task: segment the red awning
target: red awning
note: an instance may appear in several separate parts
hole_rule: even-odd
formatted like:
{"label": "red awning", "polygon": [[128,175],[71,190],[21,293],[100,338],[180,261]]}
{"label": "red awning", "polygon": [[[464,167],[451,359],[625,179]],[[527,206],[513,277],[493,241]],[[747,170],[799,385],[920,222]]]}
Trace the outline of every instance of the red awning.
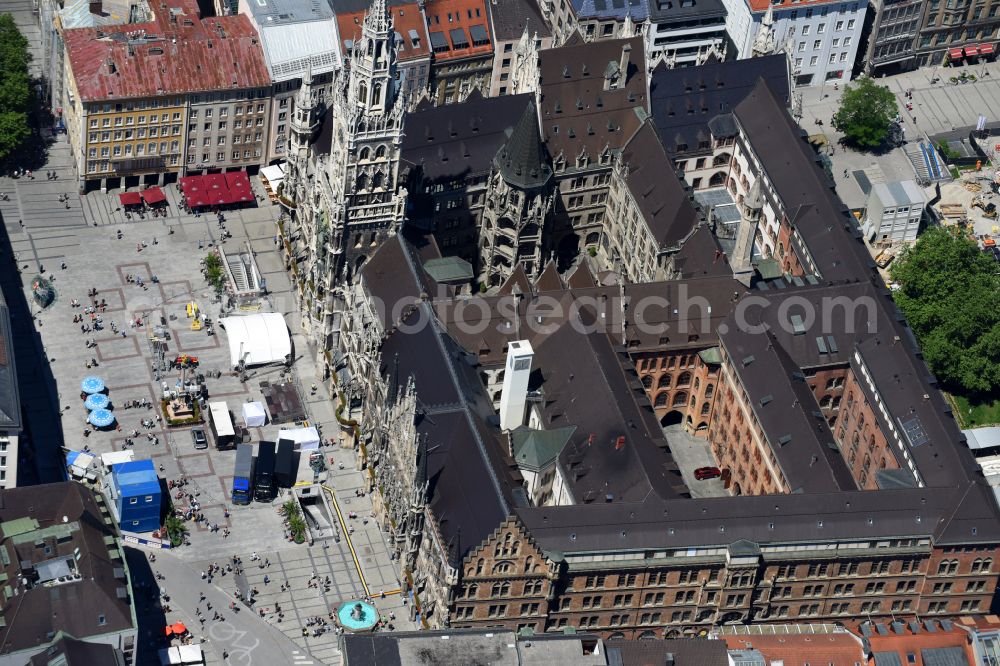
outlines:
{"label": "red awning", "polygon": [[254,196],[246,171],[239,171],[222,174],[210,174],[180,178],[181,188],[185,195],[188,206],[193,207],[215,206],[254,201]]}
{"label": "red awning", "polygon": [[225,174],[226,183],[230,191],[231,198],[233,203],[254,201],[254,197],[249,179],[245,171],[238,171],[236,172],[230,172]]}
{"label": "red awning", "polygon": [[124,206],[137,205],[142,205],[142,196],[137,192],[124,192],[119,194],[120,201]]}
{"label": "red awning", "polygon": [[951,60],[959,60],[963,58],[963,50],[960,48],[951,48],[948,53]]}
{"label": "red awning", "polygon": [[160,187],[154,186],[148,188],[142,192],[142,199],[148,204],[154,204],[166,201],[166,197]]}
{"label": "red awning", "polygon": [[965,46],[964,51],[967,56],[974,57],[978,55],[978,51],[976,45]]}
{"label": "red awning", "polygon": [[992,55],[994,52],[994,46],[991,42],[986,44],[979,45],[979,53],[982,55]]}

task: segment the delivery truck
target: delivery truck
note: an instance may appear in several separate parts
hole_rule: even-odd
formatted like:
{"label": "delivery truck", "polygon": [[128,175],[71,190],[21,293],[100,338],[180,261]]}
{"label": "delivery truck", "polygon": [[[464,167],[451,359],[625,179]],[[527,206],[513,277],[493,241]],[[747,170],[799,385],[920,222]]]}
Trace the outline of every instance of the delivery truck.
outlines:
{"label": "delivery truck", "polygon": [[279,488],[290,488],[295,484],[296,478],[296,458],[294,450],[294,444],[291,440],[283,439],[279,439],[277,445],[277,449],[275,471],[275,477],[276,483]]}
{"label": "delivery truck", "polygon": [[237,445],[232,492],[232,503],[239,505],[249,504],[251,500],[254,470],[253,446],[245,442]]}
{"label": "delivery truck", "polygon": [[254,500],[260,502],[270,502],[274,497],[276,489],[275,476],[275,443],[270,441],[261,441],[258,446],[258,452],[254,475]]}

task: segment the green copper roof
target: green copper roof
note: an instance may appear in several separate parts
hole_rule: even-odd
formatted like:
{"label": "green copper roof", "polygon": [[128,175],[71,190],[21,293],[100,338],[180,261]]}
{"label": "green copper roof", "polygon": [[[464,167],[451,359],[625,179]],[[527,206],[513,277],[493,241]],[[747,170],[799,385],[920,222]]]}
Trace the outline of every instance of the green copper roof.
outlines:
{"label": "green copper roof", "polygon": [[474,276],[474,272],[471,264],[458,256],[450,256],[429,260],[423,264],[423,269],[431,278],[437,282],[442,283],[471,280]]}
{"label": "green copper roof", "polygon": [[699,356],[706,364],[715,365],[721,365],[722,359],[719,347],[712,347],[707,349],[706,349],[699,352]]}
{"label": "green copper roof", "polygon": [[767,258],[769,259],[762,259],[757,262],[757,269],[762,279],[770,280],[781,277],[783,273],[779,260]]}
{"label": "green copper roof", "polygon": [[575,425],[549,430],[536,430],[522,426],[514,430],[511,434],[514,458],[518,466],[536,470],[544,468],[553,462],[563,449],[576,429]]}
{"label": "green copper roof", "polygon": [[4,538],[10,538],[31,532],[39,528],[39,524],[35,519],[28,517],[24,517],[0,523],[0,531],[2,531]]}

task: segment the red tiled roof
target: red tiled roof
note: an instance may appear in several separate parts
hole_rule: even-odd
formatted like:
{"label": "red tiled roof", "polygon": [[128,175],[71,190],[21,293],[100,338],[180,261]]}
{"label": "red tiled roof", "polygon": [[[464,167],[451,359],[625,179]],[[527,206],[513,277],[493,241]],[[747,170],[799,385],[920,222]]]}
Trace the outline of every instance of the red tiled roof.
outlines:
{"label": "red tiled roof", "polygon": [[270,80],[259,38],[248,18],[242,15],[200,19],[195,4],[186,0],[153,1],[155,20],[148,23],[65,30],[64,41],[80,98],[85,101],[135,98],[177,93],[269,86]]}
{"label": "red tiled roof", "polygon": [[[414,3],[390,6],[394,31],[402,37],[402,42],[399,46],[397,53],[397,59],[402,62],[429,56],[430,48],[425,24],[418,5]],[[347,54],[345,42],[349,40],[354,41],[359,38],[365,14],[363,11],[337,13],[337,19],[342,51]],[[410,32],[415,32],[418,38],[416,47]]]}
{"label": "red tiled roof", "polygon": [[[936,624],[934,631],[928,631],[925,624],[912,625],[908,622],[899,624],[899,632],[889,624],[885,634],[873,630],[867,638],[872,653],[893,653],[899,655],[901,663],[916,666],[925,666],[923,650],[939,648],[961,648],[964,652],[968,664],[975,664],[976,660],[971,648],[968,632],[953,624],[947,627],[941,623]],[[909,660],[912,654],[913,660]]]}
{"label": "red tiled roof", "polygon": [[[434,57],[436,61],[444,61],[491,53],[493,49],[492,27],[489,23],[489,12],[484,0],[429,0],[425,5],[426,22],[432,49],[436,33],[447,45],[449,50],[436,52]],[[473,46],[474,30],[483,32],[490,42],[479,46]],[[457,40],[464,35],[464,43]]]}
{"label": "red tiled roof", "polygon": [[722,636],[730,650],[745,649],[755,649],[761,652],[770,664],[782,660],[785,666],[804,666],[808,664],[817,664],[839,666],[854,666],[865,661],[860,639],[848,633],[819,633],[809,634],[751,635]]}

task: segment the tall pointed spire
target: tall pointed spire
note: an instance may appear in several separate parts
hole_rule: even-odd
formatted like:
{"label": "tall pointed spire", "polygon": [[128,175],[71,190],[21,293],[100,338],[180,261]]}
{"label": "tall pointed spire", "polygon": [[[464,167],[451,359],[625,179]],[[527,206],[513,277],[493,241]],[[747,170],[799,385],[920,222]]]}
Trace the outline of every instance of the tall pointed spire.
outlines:
{"label": "tall pointed spire", "polygon": [[364,28],[374,33],[379,34],[383,33],[389,30],[391,26],[391,16],[389,13],[386,0],[372,0],[372,4],[365,16],[364,23]]}
{"label": "tall pointed spire", "polygon": [[751,49],[751,57],[759,57],[773,54],[775,52],[776,44],[775,36],[773,27],[774,23],[773,5],[769,3],[766,12],[762,18],[760,27],[754,39]]}
{"label": "tall pointed spire", "polygon": [[527,104],[521,117],[496,155],[495,162],[503,178],[511,185],[525,189],[530,189],[542,186],[551,178],[552,172],[547,162],[538,126],[537,114],[534,101]]}

